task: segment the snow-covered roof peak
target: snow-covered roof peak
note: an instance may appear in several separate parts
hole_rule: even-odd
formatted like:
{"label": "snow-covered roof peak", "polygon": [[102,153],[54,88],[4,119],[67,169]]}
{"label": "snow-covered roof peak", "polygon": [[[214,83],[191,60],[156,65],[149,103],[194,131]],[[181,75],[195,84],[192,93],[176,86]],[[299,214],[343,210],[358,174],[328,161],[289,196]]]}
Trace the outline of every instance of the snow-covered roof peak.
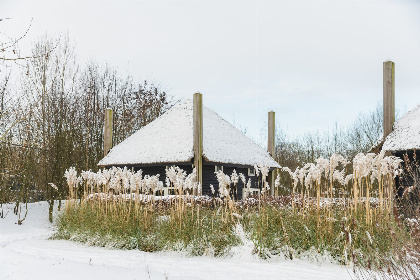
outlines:
{"label": "snow-covered roof peak", "polygon": [[392,132],[387,136],[382,147],[382,150],[387,151],[402,151],[416,149],[420,149],[420,104],[410,111],[394,124],[394,128]]}
{"label": "snow-covered roof peak", "polygon": [[[106,157],[105,157],[97,164],[101,166],[118,165],[133,165],[167,163],[187,162],[191,162],[194,156],[193,149],[193,101],[190,98],[183,103],[174,106],[155,120],[139,130],[119,144],[112,148]],[[205,160],[209,162],[233,164],[252,166],[258,163],[265,163],[271,167],[279,167],[278,163],[274,161],[267,151],[262,148],[236,128],[212,110],[203,106],[203,156]]]}

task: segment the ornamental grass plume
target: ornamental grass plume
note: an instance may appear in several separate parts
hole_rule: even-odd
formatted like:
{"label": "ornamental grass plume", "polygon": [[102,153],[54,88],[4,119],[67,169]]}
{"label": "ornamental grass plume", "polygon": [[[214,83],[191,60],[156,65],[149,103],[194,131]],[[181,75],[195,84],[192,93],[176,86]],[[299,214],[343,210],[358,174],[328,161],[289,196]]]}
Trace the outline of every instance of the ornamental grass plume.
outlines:
{"label": "ornamental grass plume", "polygon": [[281,177],[280,179],[280,173],[278,173],[276,178],[275,181],[275,188],[278,189],[279,189],[280,185],[280,181]]}
{"label": "ornamental grass plume", "polygon": [[245,175],[241,173],[239,173],[239,176],[241,180],[244,185],[245,188],[246,181],[247,183]]}
{"label": "ornamental grass plume", "polygon": [[259,170],[258,174],[261,173],[261,184],[262,182],[261,190],[261,194],[265,194],[270,188],[270,187],[267,181],[267,177],[269,172],[269,168],[267,164],[268,163],[258,163],[255,167]]}
{"label": "ornamental grass plume", "polygon": [[242,196],[243,199],[246,198],[247,195],[246,190],[246,183],[247,183],[245,175],[241,173],[239,173],[239,177],[241,182],[242,182],[243,185]]}
{"label": "ornamental grass plume", "polygon": [[81,178],[78,177],[76,169],[74,167],[70,167],[69,169],[65,171],[64,176],[66,179],[67,183],[69,187],[69,194],[71,198],[75,198],[77,194],[76,193],[77,188],[81,181]]}
{"label": "ornamental grass plume", "polygon": [[219,196],[222,198],[226,198],[230,199],[230,190],[231,180],[229,175],[224,174],[222,170],[217,170],[219,171],[215,172],[216,177],[219,184]]}
{"label": "ornamental grass plume", "polygon": [[237,196],[237,185],[239,181],[239,175],[237,174],[235,169],[234,169],[230,177],[230,180],[233,186],[231,187],[233,187],[232,191],[232,195],[236,200]]}
{"label": "ornamental grass plume", "polygon": [[252,183],[252,182],[250,178],[249,178],[247,183],[246,184],[245,186],[244,184],[243,194],[243,198],[247,198],[251,193],[252,195],[252,189],[251,191]]}
{"label": "ornamental grass plume", "polygon": [[213,185],[211,183],[210,185],[210,189],[213,196],[215,195],[215,190]]}

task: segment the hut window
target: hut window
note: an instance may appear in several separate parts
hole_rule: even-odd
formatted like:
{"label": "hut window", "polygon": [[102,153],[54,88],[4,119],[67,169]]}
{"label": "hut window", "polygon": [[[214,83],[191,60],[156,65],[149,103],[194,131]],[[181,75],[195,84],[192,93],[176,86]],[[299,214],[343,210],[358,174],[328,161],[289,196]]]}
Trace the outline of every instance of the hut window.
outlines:
{"label": "hut window", "polygon": [[253,168],[248,168],[248,176],[255,176],[255,169]]}
{"label": "hut window", "polygon": [[219,170],[223,172],[223,166],[215,166],[215,172],[218,172]]}

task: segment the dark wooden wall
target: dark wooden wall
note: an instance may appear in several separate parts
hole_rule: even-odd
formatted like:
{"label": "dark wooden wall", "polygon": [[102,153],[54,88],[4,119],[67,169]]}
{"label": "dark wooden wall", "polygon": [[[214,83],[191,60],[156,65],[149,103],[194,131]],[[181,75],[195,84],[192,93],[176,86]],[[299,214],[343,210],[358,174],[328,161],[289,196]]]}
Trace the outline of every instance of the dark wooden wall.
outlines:
{"label": "dark wooden wall", "polygon": [[[215,192],[215,196],[218,196],[218,192],[219,186],[215,173],[215,165],[203,165],[203,179],[202,194],[207,195],[212,197],[213,195],[211,191],[210,185],[213,185]],[[159,180],[165,183],[166,175],[166,166],[161,165],[159,166],[135,166],[133,170],[137,171],[142,168],[143,175],[151,175],[149,176],[160,174]],[[227,175],[231,175],[234,169],[236,170],[237,174],[241,173],[245,175],[247,182],[250,177],[251,179],[253,189],[261,186],[261,178],[254,176],[248,176],[248,168],[238,167],[240,168],[229,166],[223,166],[223,172]],[[237,186],[236,199],[241,199],[243,195],[243,190],[244,186],[243,182],[239,179]],[[189,175],[192,171],[192,165],[179,165],[179,167],[186,171]]]}
{"label": "dark wooden wall", "polygon": [[[150,175],[151,176],[159,174],[161,175],[159,177],[160,181],[165,182],[166,176],[166,166],[137,166],[133,168],[135,169],[133,170],[138,171],[140,168],[143,172],[143,178],[145,174],[146,175]],[[192,172],[192,165],[179,165],[180,169],[181,168],[189,174]]]}

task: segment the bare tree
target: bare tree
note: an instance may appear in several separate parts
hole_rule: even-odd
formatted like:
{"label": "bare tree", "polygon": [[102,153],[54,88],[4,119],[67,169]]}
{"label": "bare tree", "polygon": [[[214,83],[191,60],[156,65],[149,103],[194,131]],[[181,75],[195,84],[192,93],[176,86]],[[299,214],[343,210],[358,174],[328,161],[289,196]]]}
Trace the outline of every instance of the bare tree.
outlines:
{"label": "bare tree", "polygon": [[[34,45],[31,53],[24,61],[23,68],[19,67],[15,71],[20,74],[12,86],[10,82],[11,71],[0,71],[0,133],[8,132],[0,143],[0,203],[16,201],[15,213],[20,224],[27,215],[21,215],[22,202],[41,200],[47,200],[49,204],[49,217],[51,222],[54,202],[57,198],[61,207],[61,199],[67,196],[63,172],[72,165],[80,170],[87,169],[98,170],[97,164],[103,155],[103,128],[105,108],[109,107],[114,110],[114,144],[118,143],[162,114],[174,104],[173,99],[156,86],[147,82],[137,83],[130,75],[122,76],[112,67],[91,62],[81,68],[77,62],[75,52],[68,36],[63,35],[57,38],[43,36]],[[50,187],[49,182],[57,186],[57,190]],[[7,66],[4,59],[2,66]]]}

